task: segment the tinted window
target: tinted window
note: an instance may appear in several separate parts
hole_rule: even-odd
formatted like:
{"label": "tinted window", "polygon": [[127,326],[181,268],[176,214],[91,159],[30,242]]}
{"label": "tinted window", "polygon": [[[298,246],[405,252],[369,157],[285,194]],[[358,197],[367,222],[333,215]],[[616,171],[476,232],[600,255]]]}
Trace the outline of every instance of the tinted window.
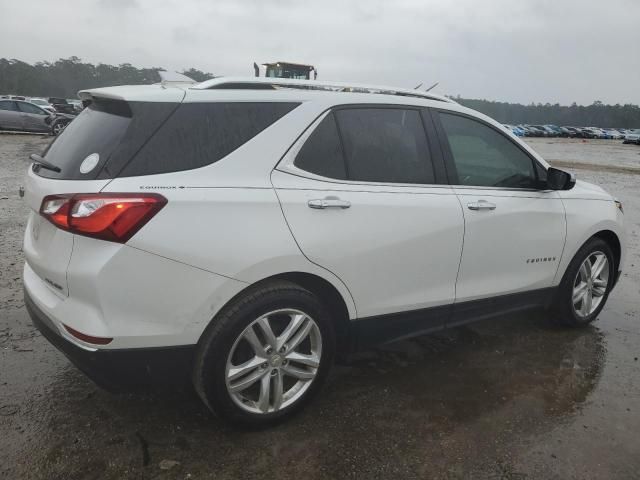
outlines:
{"label": "tinted window", "polygon": [[0,110],[15,111],[17,111],[16,103],[12,101],[0,101]]}
{"label": "tinted window", "polygon": [[324,118],[308,138],[296,157],[294,164],[299,168],[309,172],[329,178],[340,179],[346,179],[346,174],[342,148],[334,116],[330,113]]}
{"label": "tinted window", "polygon": [[192,169],[208,165],[222,159],[296,107],[298,103],[237,103],[182,103],[143,148],[123,170],[120,176],[132,176],[164,173]]}
{"label": "tinted window", "polygon": [[487,186],[521,188],[535,188],[537,182],[532,159],[513,143],[509,138],[490,127],[479,122],[462,116],[444,113],[440,113],[440,118],[448,140],[458,177],[458,184],[474,186]]}
{"label": "tinted window", "polygon": [[398,108],[363,108],[359,109],[341,109],[335,112],[343,142],[349,180],[397,183],[420,183],[427,184],[434,183],[434,176],[425,131],[418,111]]}
{"label": "tinted window", "polygon": [[[64,131],[49,145],[44,155],[46,160],[61,168],[61,172],[57,173],[46,169],[39,169],[38,174],[45,177],[66,179],[95,178],[100,168],[109,158],[119,144],[127,129],[131,120],[131,112],[128,105],[124,102],[94,102],[66,127]],[[81,164],[86,157],[96,152],[99,156],[99,165],[86,174],[81,174],[79,170]]]}
{"label": "tinted window", "polygon": [[36,106],[26,102],[17,102],[17,104],[20,110],[21,111],[25,113],[41,115],[49,115],[44,110]]}

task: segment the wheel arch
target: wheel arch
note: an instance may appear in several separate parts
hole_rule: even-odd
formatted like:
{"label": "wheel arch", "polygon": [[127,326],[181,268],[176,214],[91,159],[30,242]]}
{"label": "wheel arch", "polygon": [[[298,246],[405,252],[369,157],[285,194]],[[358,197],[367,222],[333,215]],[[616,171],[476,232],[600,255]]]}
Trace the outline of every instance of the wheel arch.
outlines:
{"label": "wheel arch", "polygon": [[615,263],[615,273],[619,270],[620,266],[622,251],[622,245],[620,240],[617,234],[611,230],[601,230],[593,235],[588,241],[592,238],[599,238],[606,242],[614,253]]}
{"label": "wheel arch", "polygon": [[329,310],[336,331],[337,353],[350,351],[354,339],[351,318],[355,317],[355,309],[353,304],[349,302],[350,297],[346,299],[339,289],[333,283],[317,274],[298,271],[290,271],[269,276],[248,284],[224,303],[210,320],[201,333],[200,338],[204,335],[206,331],[215,321],[216,316],[230,304],[243,296],[248,291],[267,284],[279,281],[288,281],[308,290],[316,295]]}

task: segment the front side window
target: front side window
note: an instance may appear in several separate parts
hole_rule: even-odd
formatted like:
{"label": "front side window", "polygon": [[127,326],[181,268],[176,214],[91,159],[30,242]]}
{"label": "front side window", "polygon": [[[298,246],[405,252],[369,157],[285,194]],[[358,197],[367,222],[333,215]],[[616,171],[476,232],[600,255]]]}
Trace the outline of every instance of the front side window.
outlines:
{"label": "front side window", "polygon": [[457,173],[459,185],[516,188],[536,188],[537,179],[533,160],[508,138],[490,127],[478,121],[463,116],[440,112],[439,116],[448,141]]}
{"label": "front side window", "polygon": [[25,113],[41,115],[47,115],[47,112],[46,112],[42,109],[36,106],[26,102],[17,102],[18,106],[20,110],[21,111]]}

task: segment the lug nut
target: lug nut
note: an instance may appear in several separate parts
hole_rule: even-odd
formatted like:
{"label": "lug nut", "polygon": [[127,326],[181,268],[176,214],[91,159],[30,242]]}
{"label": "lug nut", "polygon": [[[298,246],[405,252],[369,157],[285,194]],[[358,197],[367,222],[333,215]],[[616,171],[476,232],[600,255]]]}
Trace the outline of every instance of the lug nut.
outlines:
{"label": "lug nut", "polygon": [[271,375],[274,376],[277,374],[277,369],[274,369],[271,371]]}
{"label": "lug nut", "polygon": [[267,362],[264,362],[261,366],[262,369],[266,369],[268,365]]}
{"label": "lug nut", "polygon": [[280,353],[285,353],[286,349],[286,345],[282,346],[280,349]]}
{"label": "lug nut", "polygon": [[273,353],[273,350],[270,346],[268,349],[267,347],[266,353],[269,355]]}

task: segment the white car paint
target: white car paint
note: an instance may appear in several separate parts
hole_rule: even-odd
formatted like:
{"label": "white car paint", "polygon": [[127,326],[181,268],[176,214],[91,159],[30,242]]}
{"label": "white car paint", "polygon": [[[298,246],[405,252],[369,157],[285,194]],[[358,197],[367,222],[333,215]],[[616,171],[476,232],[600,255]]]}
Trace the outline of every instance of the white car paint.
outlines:
{"label": "white car paint", "polygon": [[[68,340],[84,348],[117,349],[195,344],[220,309],[246,287],[268,277],[289,272],[302,272],[320,277],[333,286],[344,300],[351,320],[558,285],[568,263],[585,240],[602,229],[611,230],[621,239],[624,259],[623,220],[610,195],[581,181],[570,191],[528,191],[337,181],[295,171],[290,159],[316,121],[330,107],[347,104],[381,104],[432,107],[464,113],[484,120],[503,132],[504,127],[485,116],[438,96],[413,97],[386,94],[291,89],[267,90],[206,90],[226,80],[217,79],[189,88],[158,86],[130,86],[96,89],[78,94],[84,100],[96,95],[119,100],[158,102],[295,101],[301,105],[220,161],[204,167],[180,172],[105,180],[49,180],[28,171],[25,197],[32,211],[25,235],[25,290]],[[99,192],[156,192],[167,198],[167,206],[124,245],[69,234],[42,220],[37,212],[44,196],[51,194]],[[98,348],[63,333],[62,321],[83,333],[114,338],[112,343]],[[312,210],[306,202],[333,195],[352,202],[349,210]],[[465,205],[482,200],[494,202],[496,210],[471,212]],[[545,167],[549,165],[526,144],[510,136]],[[557,261],[528,264],[526,259],[547,257]],[[390,87],[377,87],[383,93]]]}

